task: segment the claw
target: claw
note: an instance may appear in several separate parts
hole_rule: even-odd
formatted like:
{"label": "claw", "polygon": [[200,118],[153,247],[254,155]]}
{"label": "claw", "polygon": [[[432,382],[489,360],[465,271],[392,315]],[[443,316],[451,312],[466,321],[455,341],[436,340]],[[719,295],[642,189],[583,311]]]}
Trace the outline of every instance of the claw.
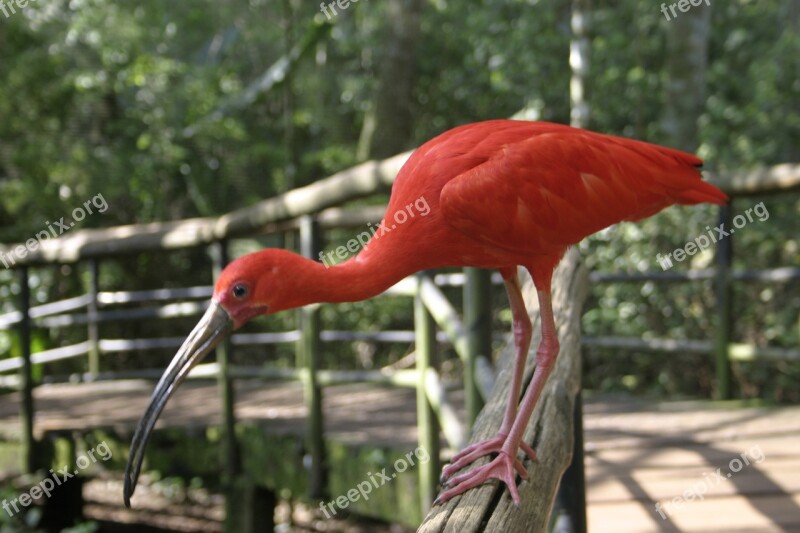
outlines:
{"label": "claw", "polygon": [[[524,480],[528,480],[529,476],[527,471],[520,460],[515,457],[513,463],[514,468],[519,476]],[[443,486],[449,486],[459,482],[457,481],[466,474],[461,475],[451,479],[447,479],[444,475],[440,481]]]}
{"label": "claw", "polygon": [[453,456],[451,462],[456,462],[458,461],[467,455],[472,453],[477,450],[485,448],[490,450],[499,451],[507,436],[507,435],[499,432],[496,436],[467,446]]}
{"label": "claw", "polygon": [[442,482],[444,482],[454,474],[480,458],[489,454],[499,453],[505,440],[506,436],[499,433],[497,436],[468,446],[451,458],[451,463],[444,468],[442,472]]}
{"label": "claw", "polygon": [[[503,445],[506,439],[506,435],[501,433],[492,438],[476,443],[466,447],[451,458],[451,463],[444,468],[439,482],[444,485],[451,476],[483,456],[500,453]],[[519,446],[530,460],[537,463],[539,462],[535,452],[526,442],[520,442]],[[527,472],[524,468],[519,460],[517,460],[515,466],[523,479],[527,479]]]}
{"label": "claw", "polygon": [[524,467],[519,459],[515,458],[514,459],[514,467],[518,474],[523,480],[527,480],[529,476],[527,471]]}
{"label": "claw", "polygon": [[506,484],[516,506],[520,505],[520,498],[516,484],[515,473],[519,473],[522,466],[519,460],[511,457],[506,452],[501,451],[498,456],[489,463],[476,468],[464,474],[457,476],[449,482],[455,486],[442,492],[434,501],[434,505],[438,505],[457,495],[462,494],[468,490],[484,483],[488,480],[493,478],[501,481]]}
{"label": "claw", "polygon": [[522,440],[520,443],[520,447],[532,462],[539,463],[538,457],[532,447]]}

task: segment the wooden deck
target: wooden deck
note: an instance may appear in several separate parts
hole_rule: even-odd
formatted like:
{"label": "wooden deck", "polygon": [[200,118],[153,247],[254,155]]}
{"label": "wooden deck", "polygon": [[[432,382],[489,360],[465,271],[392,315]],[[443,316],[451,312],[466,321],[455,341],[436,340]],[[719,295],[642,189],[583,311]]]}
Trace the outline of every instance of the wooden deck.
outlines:
{"label": "wooden deck", "polygon": [[[800,532],[800,407],[774,408],[738,408],[720,406],[707,402],[680,402],[634,405],[629,401],[607,401],[587,402],[585,406],[587,494],[590,531],[604,532],[687,531],[729,532],[774,531]],[[661,502],[664,518],[656,510],[656,502]]]}
{"label": "wooden deck", "polygon": [[[605,397],[585,401],[586,461],[590,532],[703,531],[800,531],[800,407],[770,408],[738,408],[706,402],[637,403],[630,399],[616,400]],[[351,385],[325,389],[325,426],[330,438],[352,445],[381,444],[412,450],[416,445],[414,390]],[[129,381],[74,385],[49,385],[36,389],[36,433],[105,427],[129,433],[144,409],[154,384],[149,381]],[[285,435],[303,435],[305,414],[301,388],[297,384],[244,382],[237,386],[237,416],[244,420],[261,421],[268,432]],[[214,383],[186,383],[167,407],[158,426],[203,426],[219,423],[217,390]],[[9,395],[0,400],[0,440],[15,440],[19,432],[17,396]],[[661,504],[665,519],[655,510],[657,501]]]}
{"label": "wooden deck", "polygon": [[[88,383],[77,386],[68,384],[50,385],[37,388],[34,395],[36,413],[34,434],[38,438],[49,431],[110,427],[121,434],[131,433],[147,405],[155,383],[142,380]],[[415,391],[410,389],[376,387],[365,385],[346,385],[325,388],[325,433],[346,444],[391,445],[411,449],[416,448],[416,424]],[[254,380],[239,380],[236,385],[236,420],[263,422],[269,433],[304,436],[306,411],[303,403],[302,386],[297,382],[267,383]],[[220,402],[215,382],[191,381],[184,384],[166,406],[155,428],[180,426],[203,427],[220,423]],[[11,395],[0,404],[0,439],[19,433],[17,395]]]}

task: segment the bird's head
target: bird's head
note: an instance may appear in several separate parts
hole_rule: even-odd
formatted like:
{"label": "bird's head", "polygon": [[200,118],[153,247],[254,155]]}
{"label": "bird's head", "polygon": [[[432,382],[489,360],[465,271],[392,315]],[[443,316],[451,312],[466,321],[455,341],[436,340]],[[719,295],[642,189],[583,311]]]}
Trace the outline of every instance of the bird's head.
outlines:
{"label": "bird's head", "polygon": [[279,249],[268,249],[240,257],[225,268],[216,283],[212,299],[219,307],[221,312],[227,313],[233,328],[237,329],[256,316],[270,314],[302,305],[301,296],[297,280],[303,278],[302,273],[309,268],[319,267],[317,263],[308,260],[291,252]]}
{"label": "bird's head", "polygon": [[145,413],[139,422],[132,441],[125,477],[124,499],[126,506],[130,506],[130,498],[135,488],[150,433],[168,400],[193,367],[225,339],[228,334],[258,315],[268,314],[302,305],[305,291],[301,290],[305,277],[303,273],[314,268],[323,268],[320,264],[288,251],[277,249],[269,249],[246,255],[234,261],[223,270],[215,286],[211,302],[205,313],[179,349],[157,384]]}

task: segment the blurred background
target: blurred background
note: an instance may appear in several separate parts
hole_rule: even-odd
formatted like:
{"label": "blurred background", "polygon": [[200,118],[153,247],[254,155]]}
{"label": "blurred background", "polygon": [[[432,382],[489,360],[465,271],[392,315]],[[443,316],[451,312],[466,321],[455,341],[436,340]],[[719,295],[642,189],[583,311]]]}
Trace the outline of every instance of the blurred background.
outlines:
{"label": "blurred background", "polygon": [[[704,170],[720,178],[800,160],[800,0],[718,0],[669,15],[655,2],[584,0],[364,0],[327,5],[296,0],[140,1],[81,0],[29,1],[24,7],[6,0],[0,14],[0,238],[5,253],[100,194],[108,208],[76,222],[69,232],[125,225],[218,216],[312,183],[369,160],[381,160],[413,148],[455,125],[492,118],[516,118],[578,124],[596,131],[645,140],[694,152],[706,161]],[[745,272],[779,267],[796,272],[783,278],[731,284],[729,343],[775,349],[786,357],[737,358],[730,363],[731,385],[721,395],[713,350],[656,350],[586,342],[582,383],[587,397],[624,398],[626,402],[733,398],[767,405],[798,404],[800,321],[798,216],[800,200],[796,192],[772,192],[739,199],[730,210],[734,216],[762,202],[769,219],[750,223],[736,235],[731,268]],[[689,283],[609,282],[596,279],[584,308],[582,331],[587,338],[713,340],[718,333],[715,275]],[[590,271],[621,274],[663,271],[656,257],[671,252],[720,223],[716,207],[672,208],[638,224],[619,224],[585,240],[578,247]],[[95,281],[103,292],[205,286],[210,280],[209,255],[203,247],[105,257]],[[320,308],[324,328],[345,331],[413,330],[413,299],[382,299]],[[414,343],[359,339],[325,344],[324,368],[367,371],[405,363]],[[31,306],[83,295],[92,274],[79,263],[66,261],[31,266],[28,275]],[[103,323],[103,338],[178,337],[189,331],[197,317]],[[102,371],[163,368],[174,351],[130,348],[102,358]],[[285,343],[237,348],[236,363],[289,368],[295,364],[295,346]],[[84,341],[86,326],[35,328],[29,334],[33,353]],[[300,242],[291,232],[267,232],[230,242],[231,257],[266,246],[297,248]],[[75,380],[89,370],[86,358],[68,358],[31,368],[34,384],[56,375]],[[17,312],[22,288],[15,267],[0,269],[0,314]],[[492,330],[505,334],[511,327],[502,285],[493,287]],[[24,353],[14,327],[0,328],[0,364]],[[671,274],[715,267],[714,247],[674,264]],[[443,344],[439,357],[443,379],[458,381],[464,370],[452,347]],[[297,316],[289,313],[258,320],[248,332],[293,330]],[[39,518],[1,515],[2,532],[35,529]],[[364,228],[327,230],[321,246],[331,250]],[[341,205],[356,210],[386,204],[388,189]],[[193,476],[164,474],[166,491],[186,492]],[[19,493],[19,485],[4,481],[2,497]],[[17,386],[9,381],[0,402],[8,402]],[[496,334],[493,346],[499,352],[506,338]],[[459,291],[450,291],[457,308],[464,299]],[[305,531],[317,520],[305,517]],[[84,528],[101,527],[88,518]],[[18,408],[6,407],[12,421]]]}

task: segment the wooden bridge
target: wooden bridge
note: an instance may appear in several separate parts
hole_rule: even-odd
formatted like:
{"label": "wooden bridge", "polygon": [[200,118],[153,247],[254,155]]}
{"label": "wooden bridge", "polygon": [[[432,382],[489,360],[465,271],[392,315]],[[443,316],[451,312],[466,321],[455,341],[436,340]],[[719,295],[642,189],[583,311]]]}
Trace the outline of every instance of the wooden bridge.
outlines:
{"label": "wooden bridge", "polygon": [[[739,403],[692,402],[642,403],[620,398],[600,397],[585,400],[586,476],[589,532],[692,531],[798,531],[800,527],[800,407],[746,407]],[[47,385],[36,388],[37,438],[52,442],[72,435],[84,440],[105,439],[116,453],[123,453],[152,388],[152,382],[143,380]],[[401,456],[417,446],[414,391],[358,384],[332,387],[327,391],[324,412],[326,441],[343,452],[393,450]],[[256,427],[269,437],[245,450],[266,479],[275,472],[273,443],[289,436],[296,442],[304,436],[306,409],[300,384],[238,381],[236,412],[242,432]],[[197,379],[180,391],[162,416],[148,460],[169,465],[164,474],[180,472],[184,465],[177,459],[185,455],[191,439],[204,436],[207,427],[217,427],[221,420],[216,383]],[[400,506],[400,491],[416,492],[415,472],[408,471],[397,485],[388,484],[375,493],[381,517],[412,525],[407,509],[417,507],[415,497]],[[19,394],[0,404],[0,434],[4,441],[3,466],[16,468],[19,457]],[[665,504],[708,481],[704,499],[695,498],[662,519],[654,505]],[[334,474],[343,494],[360,480],[345,480],[346,469],[355,468],[355,477],[367,475],[371,465],[337,461]],[[728,473],[730,462],[757,446],[763,461],[755,450],[749,464],[724,481],[716,482],[712,473],[717,467]],[[86,514],[90,520],[125,514],[121,507],[121,483],[114,484],[118,492],[104,496],[106,513]],[[132,523],[159,523],[145,497],[134,502],[141,510],[127,518]],[[307,474],[297,454],[293,483],[302,485]],[[350,510],[365,516],[376,516],[376,507],[360,502]],[[462,395],[454,393],[451,398],[460,418],[465,414]],[[115,457],[107,467],[120,473],[125,457]],[[193,522],[183,515],[174,519],[190,527]],[[200,475],[195,463],[186,468]],[[175,447],[170,452],[161,445],[170,443]],[[201,437],[203,445],[214,446]],[[218,531],[222,524],[210,525]]]}
{"label": "wooden bridge", "polygon": [[[525,437],[537,447],[542,463],[528,465],[531,481],[520,486],[523,508],[513,509],[505,492],[489,484],[426,514],[436,491],[440,461],[462,446],[474,421],[472,439],[491,434],[497,427],[507,377],[503,369],[509,350],[493,365],[487,299],[492,278],[472,268],[463,274],[420,274],[389,290],[389,296],[414,299],[415,331],[385,332],[350,332],[323,330],[316,307],[300,309],[294,331],[240,334],[218,351],[216,361],[195,369],[192,382],[173,399],[149,447],[146,468],[188,476],[215,476],[227,490],[227,530],[260,530],[269,525],[277,490],[295,497],[337,498],[358,486],[366,474],[397,464],[412,450],[423,448],[431,458],[372,495],[346,504],[349,511],[422,527],[421,531],[544,531],[554,520],[562,530],[585,530],[583,452],[585,448],[589,523],[593,531],[717,529],[696,520],[709,505],[730,497],[729,505],[748,504],[750,508],[727,512],[725,518],[753,529],[777,530],[796,525],[797,487],[785,474],[798,465],[788,444],[798,431],[796,409],[726,411],[705,403],[694,407],[706,417],[699,426],[693,411],[674,415],[632,409],[629,404],[588,403],[585,437],[580,426],[580,312],[589,277],[572,253],[558,270],[554,298],[563,352]],[[162,369],[132,369],[117,373],[105,370],[101,355],[175,349],[182,339],[102,339],[99,323],[199,315],[210,293],[210,286],[166,290],[114,292],[100,290],[98,272],[104,259],[122,254],[161,253],[180,248],[209,247],[213,260],[209,268],[217,273],[227,261],[229,240],[267,232],[297,234],[300,253],[317,258],[322,230],[335,227],[358,227],[381,218],[381,210],[346,211],[333,206],[386,189],[407,153],[385,161],[368,163],[304,188],[218,218],[75,232],[43,245],[17,262],[21,291],[18,310],[0,317],[0,328],[18,330],[21,356],[0,361],[1,385],[19,390],[13,402],[4,402],[0,415],[0,456],[20,458],[25,471],[73,464],[79,451],[106,440],[115,457],[103,466],[122,468],[133,424],[142,411],[151,386],[134,378],[156,378]],[[800,279],[800,269],[785,267],[746,275],[732,271],[730,249],[721,246],[716,270],[703,274],[717,277],[719,334],[714,341],[663,342],[613,338],[583,339],[584,344],[663,351],[698,351],[716,354],[721,397],[730,395],[729,360],[736,356],[797,360],[798,350],[733,345],[731,338],[730,286],[736,280],[750,278],[784,281]],[[415,343],[414,367],[377,371],[324,369],[322,343],[353,340]],[[76,262],[87,265],[87,293],[58,302],[30,307],[29,270]],[[759,445],[769,459],[749,465],[717,496],[681,503],[682,491],[697,484],[706,467],[720,467],[754,445]],[[732,195],[795,189],[800,183],[800,168],[785,165],[717,180]],[[298,366],[288,369],[236,364],[237,346],[295,342]],[[86,327],[87,341],[32,353],[31,328]],[[451,343],[464,369],[463,386],[452,387],[440,371],[434,349],[442,342]],[[86,372],[67,376],[35,375],[33,367],[86,356]],[[463,287],[465,306],[460,314],[444,294],[447,286]],[[754,419],[727,429],[744,431],[734,438],[722,428],[737,417]],[[764,431],[757,421],[784,425],[781,433]],[[692,281],[697,273],[673,274],[670,281]],[[664,520],[653,506],[673,502]],[[592,275],[593,282],[616,282],[615,275]],[[668,432],[647,431],[652,421]],[[146,306],[113,308],[132,301]],[[721,218],[730,220],[730,208],[723,208]],[[603,427],[604,420],[615,420],[619,425]],[[552,513],[557,499],[564,512]],[[216,394],[207,380],[216,380]]]}

